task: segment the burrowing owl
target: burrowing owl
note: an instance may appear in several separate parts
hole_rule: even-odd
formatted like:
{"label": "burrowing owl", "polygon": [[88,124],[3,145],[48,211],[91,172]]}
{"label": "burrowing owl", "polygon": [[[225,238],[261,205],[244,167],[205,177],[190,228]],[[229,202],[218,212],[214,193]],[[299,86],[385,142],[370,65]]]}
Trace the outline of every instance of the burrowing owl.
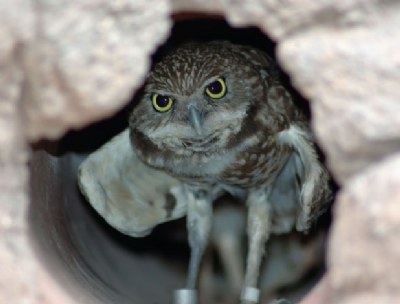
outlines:
{"label": "burrowing owl", "polygon": [[319,161],[306,118],[293,102],[292,96],[281,82],[279,72],[272,60],[261,51],[251,47],[236,45],[227,42],[186,43],[155,64],[147,79],[142,97],[130,116],[130,138],[133,149],[137,155],[146,165],[171,175],[182,182],[187,202],[187,223],[191,254],[186,287],[177,293],[177,302],[186,297],[185,303],[192,303],[189,299],[196,288],[199,266],[211,229],[213,202],[226,191],[248,205],[248,252],[245,276],[241,298],[244,303],[259,303],[258,279],[260,266],[266,242],[271,233],[286,233],[292,230],[306,231],[325,208],[331,193],[328,184],[328,173]]}

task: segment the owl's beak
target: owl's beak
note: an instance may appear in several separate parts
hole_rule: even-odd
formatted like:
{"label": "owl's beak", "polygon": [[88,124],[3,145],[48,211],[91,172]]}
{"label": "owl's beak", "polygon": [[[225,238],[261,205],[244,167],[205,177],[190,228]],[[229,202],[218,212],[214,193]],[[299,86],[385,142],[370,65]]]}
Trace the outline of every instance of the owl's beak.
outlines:
{"label": "owl's beak", "polygon": [[199,111],[196,107],[192,106],[190,106],[189,109],[189,119],[196,132],[199,136],[203,135],[203,132],[201,124],[201,115]]}

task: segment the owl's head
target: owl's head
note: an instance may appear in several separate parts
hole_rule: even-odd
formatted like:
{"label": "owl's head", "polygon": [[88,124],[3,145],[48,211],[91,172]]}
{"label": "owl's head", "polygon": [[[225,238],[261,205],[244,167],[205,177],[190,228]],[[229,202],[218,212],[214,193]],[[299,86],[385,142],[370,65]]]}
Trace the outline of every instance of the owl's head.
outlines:
{"label": "owl's head", "polygon": [[252,115],[260,102],[265,102],[264,98],[269,76],[265,69],[271,62],[260,51],[226,42],[213,42],[211,43],[192,43],[183,45],[166,56],[159,62],[155,64],[147,79],[142,97],[134,109],[130,118],[130,127],[134,137],[145,139],[155,147],[164,151],[173,151],[178,154],[187,155],[194,153],[213,153],[225,147],[238,141],[236,137],[242,129],[245,120],[253,120]]}

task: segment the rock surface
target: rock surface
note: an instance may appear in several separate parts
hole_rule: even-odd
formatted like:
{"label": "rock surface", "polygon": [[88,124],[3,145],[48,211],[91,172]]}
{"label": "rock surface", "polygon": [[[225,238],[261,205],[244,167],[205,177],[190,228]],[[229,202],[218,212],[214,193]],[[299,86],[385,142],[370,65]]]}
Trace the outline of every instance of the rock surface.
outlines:
{"label": "rock surface", "polygon": [[338,182],[343,185],[352,175],[359,173],[366,167],[399,150],[400,144],[400,90],[398,90],[400,75],[400,54],[397,50],[400,37],[400,14],[400,6],[387,2],[364,1],[359,3],[353,14],[343,14],[358,17],[341,27],[333,23],[315,27],[304,32],[283,40],[279,47],[279,53],[283,66],[290,72],[294,85],[312,102],[313,123],[318,139],[326,153],[328,164]]}
{"label": "rock surface", "polygon": [[[374,303],[398,303],[400,298],[400,284],[398,268],[393,266],[400,264],[400,245],[398,241],[398,236],[400,232],[400,153],[384,160],[377,164],[370,167],[361,174],[349,180],[338,197],[335,211],[335,224],[333,228],[328,259],[331,267],[329,274],[336,297],[336,303],[345,303],[344,299],[348,297],[365,298],[367,294],[378,296],[384,296],[392,301],[374,301]],[[365,302],[352,302],[349,299],[348,303],[367,303]]]}
{"label": "rock surface", "polygon": [[328,257],[329,270],[324,279],[302,303],[400,303],[400,276],[395,268],[399,263],[400,250],[396,240],[400,227],[399,209],[400,190],[400,92],[399,88],[400,70],[400,3],[396,1],[354,0],[323,1],[233,0],[178,0],[58,1],[0,0],[0,16],[2,23],[0,30],[0,182],[0,261],[3,267],[0,277],[0,302],[8,303],[11,299],[23,303],[68,303],[66,292],[57,287],[32,252],[26,216],[28,208],[27,173],[28,143],[43,138],[57,138],[70,128],[77,128],[101,118],[111,115],[127,102],[133,91],[140,86],[149,67],[151,52],[165,39],[171,24],[169,16],[171,10],[222,13],[233,26],[257,25],[278,43],[278,57],[282,66],[290,75],[295,87],[310,100],[314,130],[336,180],[342,186],[337,201]]}
{"label": "rock surface", "polygon": [[0,261],[2,268],[0,275],[0,303],[44,304],[49,303],[77,303],[58,284],[38,260],[31,245],[33,241],[28,222],[29,199],[28,182],[28,162],[29,154],[28,143],[43,138],[58,138],[71,128],[77,128],[95,120],[112,114],[128,101],[134,89],[140,86],[149,67],[151,52],[166,38],[171,22],[169,18],[170,7],[168,2],[159,0],[145,1],[122,0],[116,1],[80,1],[18,0],[14,1],[0,0],[0,18],[2,22],[0,29],[0,201]]}
{"label": "rock surface", "polygon": [[129,0],[109,1],[103,0],[94,2],[90,0],[56,1],[40,0],[35,6],[33,26],[34,30],[33,36],[20,50],[21,67],[24,71],[24,117],[28,139],[35,140],[45,137],[55,139],[64,133],[67,129],[80,127],[90,122],[113,114],[131,98],[133,91],[141,85],[151,63],[149,56],[166,37],[170,26],[168,1],[135,1]]}

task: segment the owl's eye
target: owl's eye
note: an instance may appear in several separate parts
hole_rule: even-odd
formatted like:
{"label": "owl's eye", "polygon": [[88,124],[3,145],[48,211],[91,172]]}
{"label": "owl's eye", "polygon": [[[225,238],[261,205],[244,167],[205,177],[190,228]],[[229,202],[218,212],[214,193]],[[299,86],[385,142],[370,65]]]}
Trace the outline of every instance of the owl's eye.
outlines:
{"label": "owl's eye", "polygon": [[207,95],[213,99],[219,99],[225,96],[227,89],[226,90],[226,85],[224,79],[220,78],[217,79],[217,80],[211,83],[206,87],[205,92]]}
{"label": "owl's eye", "polygon": [[159,112],[165,112],[171,109],[171,108],[173,104],[173,100],[171,97],[163,95],[160,95],[156,93],[152,94],[151,98],[154,109]]}

